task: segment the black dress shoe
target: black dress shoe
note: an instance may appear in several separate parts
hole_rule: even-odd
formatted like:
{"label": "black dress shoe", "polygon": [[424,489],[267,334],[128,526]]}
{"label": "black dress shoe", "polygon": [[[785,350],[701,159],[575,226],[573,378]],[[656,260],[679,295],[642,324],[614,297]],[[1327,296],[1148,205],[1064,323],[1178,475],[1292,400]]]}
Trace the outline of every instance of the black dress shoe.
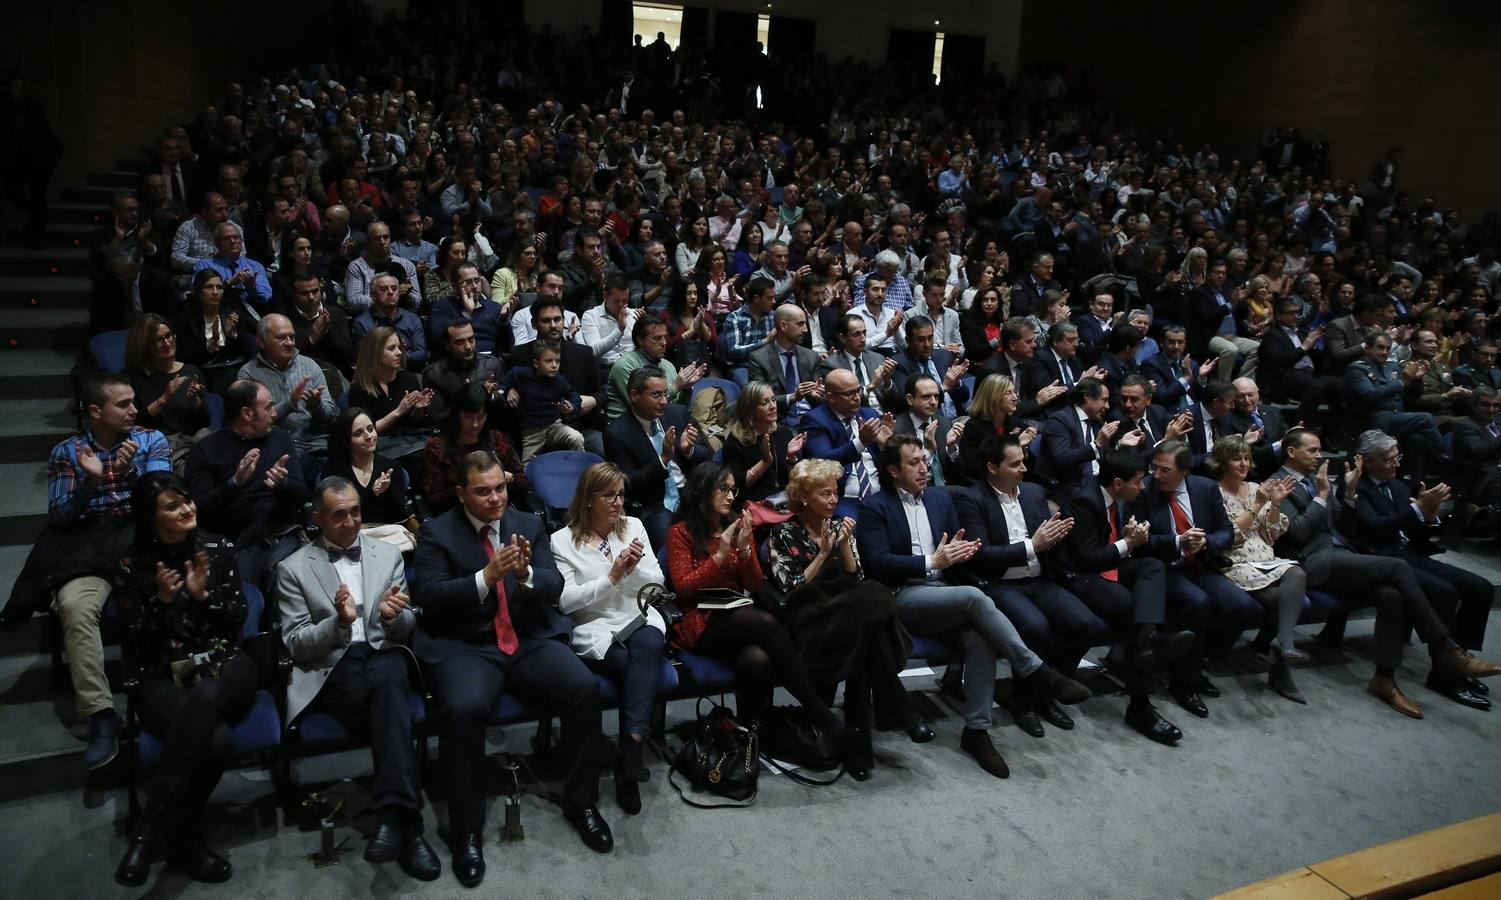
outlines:
{"label": "black dress shoe", "polygon": [[1468,689],[1477,694],[1482,695],[1489,695],[1490,689],[1483,681],[1477,678],[1467,677],[1466,682]]}
{"label": "black dress shoe", "polygon": [[584,806],[582,807],[567,807],[564,811],[565,818],[577,830],[586,846],[599,853],[609,853],[613,848],[613,837],[609,827],[595,806]]}
{"label": "black dress shoe", "polygon": [[643,807],[638,782],[630,778],[627,774],[617,770],[614,781],[615,785],[615,795],[618,807],[628,815],[638,815]]}
{"label": "black dress shoe", "polygon": [[423,832],[419,830],[408,830],[404,835],[401,845],[399,863],[402,870],[412,877],[424,881],[435,881],[441,874],[441,864],[438,856],[426,840]]}
{"label": "black dress shoe", "polygon": [[1207,676],[1202,675],[1197,686],[1197,692],[1206,697],[1217,698],[1222,696],[1221,690],[1211,682]]}
{"label": "black dress shoe", "polygon": [[149,876],[154,844],[148,837],[133,837],[130,842],[126,854],[119,864],[114,874],[115,881],[122,886],[137,887],[145,883]]}
{"label": "black dress shoe", "polygon": [[1055,727],[1065,730],[1072,730],[1076,724],[1057,702],[1050,700],[1036,708],[1036,713],[1044,720]]}
{"label": "black dress shoe", "polygon": [[1010,771],[1004,759],[996,749],[987,730],[965,728],[961,734],[960,747],[964,752],[973,757],[984,770],[996,777],[1004,779],[1009,777]]}
{"label": "black dress shoe", "polygon": [[180,841],[172,856],[173,862],[194,880],[204,883],[220,883],[228,881],[232,876],[232,867],[229,861],[207,847],[201,840]]}
{"label": "black dress shoe", "polygon": [[1169,632],[1162,630],[1158,630],[1148,637],[1146,641],[1133,652],[1131,661],[1139,670],[1148,670],[1160,667],[1180,657],[1191,649],[1196,639],[1194,633],[1190,631]]}
{"label": "black dress shoe", "polygon": [[378,823],[374,832],[367,843],[364,853],[364,858],[368,861],[374,863],[388,862],[397,859],[401,848],[401,828],[398,824]]}
{"label": "black dress shoe", "polygon": [[845,769],[855,780],[863,782],[869,779],[874,763],[872,738],[868,729],[847,726],[842,751],[842,759]]}
{"label": "black dress shoe", "polygon": [[1128,705],[1124,720],[1130,727],[1152,740],[1170,746],[1175,744],[1182,738],[1182,732],[1175,726],[1160,715],[1150,703]]}
{"label": "black dress shoe", "polygon": [[1045,731],[1037,713],[1029,708],[1012,710],[1013,718],[1020,729],[1027,734],[1035,738],[1041,738],[1045,736]]}
{"label": "black dress shoe", "polygon": [[452,846],[452,867],[457,880],[466,887],[477,887],[484,878],[486,866],[483,855],[483,839],[481,834],[476,832],[457,835]]}
{"label": "black dress shoe", "polygon": [[920,744],[929,742],[935,739],[936,734],[927,723],[919,721],[919,722],[907,728],[906,732],[912,742]]}
{"label": "black dress shoe", "polygon": [[1169,692],[1172,697],[1183,709],[1200,718],[1207,718],[1209,714],[1207,707],[1195,689],[1178,685],[1169,685]]}
{"label": "black dress shoe", "polygon": [[1428,688],[1460,704],[1479,710],[1489,710],[1492,706],[1492,701],[1487,697],[1476,692],[1467,684],[1463,682],[1458,682],[1430,671],[1425,683]]}

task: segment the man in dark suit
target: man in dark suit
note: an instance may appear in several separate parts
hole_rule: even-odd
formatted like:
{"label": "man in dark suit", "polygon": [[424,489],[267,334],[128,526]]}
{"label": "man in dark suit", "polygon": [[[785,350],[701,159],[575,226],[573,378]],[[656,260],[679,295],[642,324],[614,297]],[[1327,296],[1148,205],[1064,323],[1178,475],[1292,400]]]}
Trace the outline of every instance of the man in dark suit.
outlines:
{"label": "man in dark suit", "polygon": [[781,304],[775,311],[773,341],[751,352],[747,361],[749,379],[771,385],[775,391],[779,418],[794,428],[811,405],[821,401],[822,387],[816,380],[821,361],[815,351],[800,344],[808,332],[807,313],[795,304]]}
{"label": "man in dark suit", "polygon": [[1234,309],[1245,297],[1247,288],[1243,285],[1230,291],[1226,283],[1228,268],[1224,259],[1209,262],[1206,281],[1189,292],[1186,304],[1189,348],[1202,359],[1214,354],[1219,359],[1218,370],[1222,378],[1234,377],[1237,363],[1241,364],[1241,373],[1254,378],[1257,367],[1258,341],[1238,335]]}
{"label": "man in dark suit", "polygon": [[156,153],[144,169],[143,173],[160,174],[166,182],[168,198],[173,202],[188,209],[197,208],[201,195],[207,186],[207,181],[197,164],[186,158],[185,148],[176,136],[168,132],[159,137]]}
{"label": "man in dark suit", "polygon": [[1173,415],[1161,406],[1152,402],[1152,383],[1140,373],[1126,376],[1120,388],[1119,408],[1112,413],[1112,419],[1120,423],[1117,433],[1123,435],[1136,430],[1142,437],[1133,449],[1142,456],[1144,463],[1149,464],[1157,446],[1167,441],[1181,440],[1192,426],[1192,413],[1188,411]]}
{"label": "man in dark suit", "polygon": [[812,409],[802,420],[801,426],[806,438],[804,449],[805,457],[830,459],[845,465],[845,473],[837,486],[841,497],[835,515],[852,517],[858,514],[860,501],[875,488],[877,482],[874,455],[891,434],[895,418],[862,404],[860,388],[854,374],[844,369],[835,369],[825,377],[826,402]]}
{"label": "man in dark suit", "polygon": [[[963,567],[1017,628],[1024,641],[1060,673],[1072,677],[1084,653],[1092,646],[1109,643],[1109,627],[1084,602],[1048,578],[1053,548],[1066,537],[1073,522],[1050,511],[1044,490],[1039,485],[1021,482],[1026,472],[1023,448],[1013,436],[987,438],[984,444],[986,478],[954,496],[960,524],[968,538],[979,541],[982,548]],[[1073,720],[1051,698],[1017,697],[1012,711],[1020,728],[1035,737],[1043,736],[1042,719],[1064,730],[1073,729]]]}
{"label": "man in dark suit", "polygon": [[1489,387],[1476,387],[1473,392],[1472,415],[1454,422],[1451,429],[1454,443],[1453,459],[1461,469],[1458,489],[1469,502],[1487,505],[1501,505],[1501,427],[1496,418],[1501,412],[1501,394]]}
{"label": "man in dark suit", "polygon": [[1135,354],[1145,336],[1135,326],[1123,323],[1114,328],[1106,339],[1105,351],[1098,360],[1098,367],[1105,373],[1102,379],[1110,394],[1112,408],[1119,406],[1120,391],[1125,379],[1138,373],[1138,367],[1135,361]]}
{"label": "man in dark suit", "polygon": [[500,695],[508,688],[543,701],[562,721],[560,756],[568,768],[563,787],[564,815],[593,850],[606,853],[614,846],[610,828],[597,811],[600,734],[600,703],[596,681],[569,645],[572,624],[555,607],[563,586],[543,524],[538,517],[509,508],[503,468],[493,455],[482,451],[467,456],[460,469],[459,506],[425,523],[419,531],[414,563],[414,597],[424,611],[411,645],[438,705],[434,715],[448,800],[454,872],[461,883],[472,888],[482,880],[485,809],[483,789],[484,734]]}
{"label": "man in dark suit", "polygon": [[417,620],[408,598],[402,555],[395,546],[361,535],[360,498],[352,482],[332,476],[319,482],[314,492],[313,518],[320,528],[320,539],[300,549],[278,565],[275,584],[282,638],[295,665],[287,691],[286,719],[290,725],[307,710],[323,711],[370,740],[375,769],[372,797],[378,821],[364,853],[370,862],[398,861],[405,872],[424,881],[436,880],[441,871],[440,861],[426,840],[420,806],[421,778],[413,738],[409,669],[412,657],[407,645]]}
{"label": "man in dark suit", "polygon": [[1060,290],[1060,285],[1053,279],[1054,259],[1052,254],[1044,252],[1035,255],[1031,263],[1029,274],[1013,286],[1012,303],[1012,313],[1018,316],[1025,316],[1041,312],[1046,306],[1044,296],[1048,290]]}
{"label": "man in dark suit", "polygon": [[1390,301],[1382,295],[1366,295],[1357,300],[1351,315],[1338,318],[1328,323],[1325,335],[1325,364],[1329,374],[1342,378],[1349,365],[1362,358],[1365,352],[1364,343],[1368,334],[1377,327],[1384,312],[1391,307]]}
{"label": "man in dark suit", "polygon": [[1124,316],[1124,311],[1114,312],[1115,298],[1108,292],[1102,291],[1091,298],[1089,309],[1072,317],[1071,321],[1078,329],[1079,340],[1078,355],[1089,365],[1095,365],[1107,350],[1108,337]]}
{"label": "man in dark suit", "polygon": [[1275,324],[1264,332],[1259,353],[1258,382],[1274,398],[1285,398],[1299,403],[1298,417],[1306,427],[1315,427],[1319,421],[1319,405],[1326,403],[1333,407],[1344,395],[1343,379],[1320,373],[1310,354],[1325,335],[1325,327],[1319,326],[1305,333],[1299,329],[1300,304],[1297,298],[1279,299],[1274,312]]}
{"label": "man in dark suit", "polygon": [[1192,423],[1186,438],[1193,455],[1194,470],[1203,471],[1215,443],[1221,437],[1235,432],[1230,419],[1237,393],[1234,383],[1213,378],[1198,389],[1196,402],[1190,408]]}
{"label": "man in dark suit", "polygon": [[907,319],[905,323],[906,347],[894,356],[898,371],[903,377],[920,373],[932,376],[940,383],[943,395],[939,410],[951,418],[960,414],[969,398],[969,388],[961,381],[970,368],[967,360],[955,361],[950,351],[934,345],[934,327],[932,319],[919,315]]}
{"label": "man in dark suit", "polygon": [[621,468],[626,475],[628,511],[641,519],[654,549],[666,547],[667,533],[689,470],[713,457],[709,444],[698,442],[702,431],[683,406],[668,404],[666,376],[661,370],[649,366],[633,370],[628,382],[629,413],[616,419],[604,433],[605,457]]}
{"label": "man in dark suit", "polygon": [[[1488,580],[1476,574],[1431,558],[1441,550],[1439,508],[1450,495],[1450,486],[1441,483],[1414,493],[1407,483],[1397,479],[1402,457],[1395,437],[1373,430],[1361,434],[1355,455],[1363,464],[1363,475],[1347,494],[1346,521],[1353,520],[1348,530],[1352,543],[1366,553],[1398,558],[1407,562],[1433,608],[1461,649],[1468,653],[1480,650],[1496,591]],[[1480,682],[1449,677],[1435,667],[1428,676],[1426,686],[1464,705],[1487,710],[1491,705],[1484,692],[1471,689]]]}
{"label": "man in dark suit", "polygon": [[928,635],[957,635],[964,648],[964,690],[965,725],[959,746],[993,776],[1007,778],[1009,770],[988,734],[998,654],[1007,657],[1023,696],[1069,703],[1080,702],[1089,696],[1088,689],[1054,671],[1027,647],[1013,625],[986,594],[974,586],[954,584],[948,570],[971,560],[981,547],[978,541],[965,539],[951,496],[944,491],[928,489],[927,457],[919,438],[897,434],[881,450],[881,489],[868,495],[860,507],[856,528],[857,547],[867,575],[895,588],[899,618],[910,632]]}
{"label": "man in dark suit", "polygon": [[270,272],[278,268],[283,254],[284,242],[291,236],[290,223],[290,203],[281,197],[274,197],[265,201],[260,210],[252,215],[247,215],[244,224],[245,255],[258,262]]}
{"label": "man in dark suit", "polygon": [[892,378],[897,369],[895,360],[866,349],[867,327],[865,320],[859,316],[847,315],[840,319],[843,349],[831,354],[822,361],[818,376],[825,378],[833,369],[847,369],[855,375],[861,390],[861,404],[880,409],[896,409],[900,400],[891,395],[899,389]]}
{"label": "man in dark suit", "polygon": [[1218,571],[1222,566],[1215,560],[1233,547],[1235,535],[1216,482],[1189,473],[1194,459],[1191,451],[1183,442],[1169,442],[1158,447],[1137,506],[1139,516],[1150,523],[1149,552],[1163,561],[1167,571],[1167,601],[1184,623],[1200,637],[1199,647],[1184,655],[1175,668],[1169,681],[1169,691],[1178,704],[1201,719],[1209,712],[1200,695],[1218,696],[1218,690],[1200,671],[1204,648],[1229,650],[1243,629],[1257,625],[1262,619],[1260,604]]}
{"label": "man in dark suit", "polygon": [[1039,476],[1059,485],[1071,485],[1092,481],[1098,470],[1098,462],[1111,447],[1121,426],[1118,422],[1104,422],[1104,416],[1109,406],[1109,394],[1102,382],[1086,377],[1070,393],[1070,406],[1051,415],[1044,421],[1041,431],[1043,450],[1038,459]]}
{"label": "man in dark suit", "polygon": [[[1047,364],[1041,361],[1035,347],[1035,330],[1027,319],[1011,316],[1002,325],[1000,337],[1001,347],[981,366],[976,383],[993,374],[1010,378],[1018,396],[1018,406],[1014,416],[1023,419],[1037,419],[1045,415],[1045,411],[1062,404],[1070,386],[1082,378],[1082,368],[1072,356],[1063,361],[1053,358],[1055,371],[1049,371]],[[1056,370],[1059,365],[1068,368],[1067,379],[1060,376]]]}
{"label": "man in dark suit", "polygon": [[1149,526],[1128,513],[1141,491],[1145,462],[1133,452],[1113,452],[1102,461],[1098,484],[1078,485],[1065,490],[1060,499],[1060,514],[1073,522],[1058,559],[1060,581],[1110,625],[1126,635],[1122,667],[1130,700],[1125,716],[1127,724],[1150,739],[1171,745],[1183,737],[1180,730],[1160,715],[1150,701],[1151,671],[1173,661],[1194,647],[1197,638],[1190,632],[1166,632],[1161,629],[1166,613],[1166,577],[1163,562],[1139,551],[1149,539]]}
{"label": "man in dark suit", "polygon": [[[1140,363],[1140,372],[1154,382],[1153,402],[1172,411],[1187,409],[1191,402],[1191,395],[1195,382],[1195,371],[1192,359],[1186,355],[1186,331],[1183,326],[1169,323],[1163,328],[1160,352]],[[1205,367],[1201,367],[1197,376],[1201,379],[1208,376]]]}
{"label": "man in dark suit", "polygon": [[[1284,437],[1285,466],[1276,477],[1292,477],[1297,484],[1281,504],[1290,524],[1274,548],[1281,557],[1299,560],[1306,573],[1308,587],[1334,592],[1348,608],[1376,605],[1375,652],[1376,673],[1366,691],[1406,716],[1422,718],[1422,710],[1396,686],[1395,673],[1401,662],[1409,626],[1428,647],[1436,669],[1453,678],[1480,677],[1479,662],[1463,654],[1424,594],[1410,565],[1401,559],[1358,553],[1335,527],[1335,518],[1348,522],[1347,501],[1335,499],[1319,435],[1303,428],[1292,428]],[[1332,643],[1339,640],[1342,624],[1326,630]],[[1355,483],[1354,467],[1346,475],[1346,485]]]}
{"label": "man in dark suit", "polygon": [[606,384],[592,350],[587,346],[564,338],[564,308],[560,298],[540,294],[529,309],[537,334],[536,340],[515,347],[512,357],[512,366],[531,366],[534,349],[538,340],[549,339],[560,342],[562,350],[559,373],[579,394],[582,402],[579,409],[564,416],[563,421],[578,430],[584,437],[586,450],[604,456],[602,433],[605,421],[604,415],[607,403]]}
{"label": "man in dark suit", "polygon": [[1237,393],[1229,419],[1229,432],[1244,435],[1251,447],[1253,464],[1258,479],[1264,480],[1280,466],[1282,457],[1282,439],[1288,429],[1284,419],[1277,407],[1261,404],[1260,392],[1256,381],[1242,376],[1232,383]]}
{"label": "man in dark suit", "polygon": [[906,411],[895,418],[894,433],[915,435],[923,440],[929,455],[930,479],[934,485],[967,485],[970,480],[964,471],[958,451],[960,438],[965,430],[965,424],[955,425],[954,420],[938,412],[940,393],[938,383],[931,375],[917,374],[906,377]]}

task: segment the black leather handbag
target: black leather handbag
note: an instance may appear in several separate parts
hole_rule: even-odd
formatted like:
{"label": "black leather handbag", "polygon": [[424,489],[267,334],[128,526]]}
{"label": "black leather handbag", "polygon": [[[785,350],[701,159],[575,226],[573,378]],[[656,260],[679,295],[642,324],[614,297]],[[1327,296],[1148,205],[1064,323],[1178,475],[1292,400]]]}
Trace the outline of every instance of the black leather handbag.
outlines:
{"label": "black leather handbag", "polygon": [[[700,709],[670,767],[669,781],[685,803],[700,808],[736,808],[752,805],[757,795],[760,764],[759,739],[755,726],[745,727],[736,722],[726,707],[713,705],[706,716]],[[694,793],[704,792],[723,798],[726,802],[707,803],[691,799],[673,777],[678,773],[685,775]]]}

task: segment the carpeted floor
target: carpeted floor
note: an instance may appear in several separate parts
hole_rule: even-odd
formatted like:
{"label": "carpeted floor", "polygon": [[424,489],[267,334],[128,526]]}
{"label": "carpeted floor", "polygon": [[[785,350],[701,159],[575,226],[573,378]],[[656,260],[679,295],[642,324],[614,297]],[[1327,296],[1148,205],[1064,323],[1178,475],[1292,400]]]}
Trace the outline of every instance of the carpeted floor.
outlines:
{"label": "carpeted floor", "polygon": [[[1225,694],[1202,722],[1162,699],[1158,707],[1187,732],[1179,748],[1159,748],[1122,724],[1123,698],[1102,696],[1074,708],[1078,729],[1037,740],[1025,736],[999,711],[994,734],[1014,773],[1008,781],[989,778],[956,749],[961,720],[950,710],[936,725],[938,741],[917,747],[898,734],[878,737],[879,764],[871,781],[811,789],[763,773],[759,802],[746,810],[704,811],[682,805],[665,781],[666,765],[655,761],[642,815],[627,818],[614,805],[610,780],[602,781],[602,808],[618,840],[613,856],[587,852],[553,807],[534,795],[524,799],[525,843],[495,844],[503,803],[492,788],[486,893],[531,897],[900,897],[1197,898],[1371,845],[1501,809],[1501,715],[1462,708],[1421,687],[1427,658],[1414,646],[1398,679],[1428,714],[1424,721],[1408,721],[1365,694],[1371,622],[1351,622],[1349,641],[1342,653],[1319,652],[1296,672],[1310,705],[1296,706],[1264,689],[1265,662],[1240,650],[1215,675]],[[110,875],[123,847],[124,790],[118,786],[78,790],[77,756],[9,765],[0,771],[0,827],[11,897],[118,896]],[[315,870],[303,855],[318,848],[318,834],[282,822],[263,772],[230,772],[215,797],[214,843],[229,852],[237,873],[230,884],[208,888],[158,867],[151,895],[265,897],[460,896],[443,849],[443,878],[429,885],[408,879],[394,864],[374,868],[359,858],[364,839],[349,827],[339,829],[352,848],[338,867]],[[369,756],[357,753],[310,761],[299,767],[305,784],[363,772]],[[491,733],[496,746],[524,747],[529,729]],[[1500,611],[1489,626],[1490,657],[1501,655]],[[431,833],[444,811],[441,799],[425,812]],[[934,697],[932,676],[915,675],[910,683]],[[675,704],[669,718],[691,716],[691,706]]]}

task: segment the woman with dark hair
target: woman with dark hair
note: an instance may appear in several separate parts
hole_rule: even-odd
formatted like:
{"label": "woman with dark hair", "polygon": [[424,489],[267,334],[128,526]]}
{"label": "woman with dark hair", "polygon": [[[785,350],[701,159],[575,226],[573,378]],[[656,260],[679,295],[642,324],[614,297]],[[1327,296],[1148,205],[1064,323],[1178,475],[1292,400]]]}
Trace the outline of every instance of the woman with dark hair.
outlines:
{"label": "woman with dark hair", "polygon": [[748,276],[762,265],[763,242],[761,228],[752,226],[742,228],[730,268],[736,277]]}
{"label": "woman with dark hair", "polygon": [[645,252],[647,245],[653,241],[656,222],[648,216],[642,215],[632,220],[628,232],[628,240],[622,249],[625,257],[625,265],[621,272],[628,278],[638,275],[645,267]]}
{"label": "woman with dark hair", "polygon": [[519,455],[488,415],[489,396],[484,384],[469,384],[458,396],[441,431],[429,438],[425,448],[421,480],[422,496],[433,516],[444,512],[457,504],[456,488],[459,482],[459,469],[463,458],[475,451],[491,451],[501,461],[512,502],[521,505],[530,489]]}
{"label": "woman with dark hair", "polygon": [[707,215],[700,213],[689,218],[678,234],[679,242],[674,253],[675,268],[681,277],[686,279],[692,276],[696,269],[699,256],[708,245],[709,228]]}
{"label": "woman with dark hair", "polygon": [[176,334],[163,318],[153,313],[144,313],[135,319],[127,335],[124,374],[134,390],[138,412],[136,425],[163,431],[176,452],[179,447],[184,450],[196,433],[209,426],[210,414],[203,401],[204,384],[201,369],[177,359]]}
{"label": "woman with dark hair", "polygon": [[451,234],[442,240],[435,256],[436,264],[424,275],[422,287],[424,302],[429,308],[440,299],[457,293],[457,288],[454,279],[456,266],[468,259],[468,245],[462,237]]}
{"label": "woman with dark hair", "polygon": [[698,284],[701,300],[709,309],[711,316],[721,318],[740,306],[742,300],[735,290],[735,277],[728,267],[726,251],[716,243],[710,242],[699,256],[694,280]]}
{"label": "woman with dark hair", "polygon": [[[295,297],[294,280],[310,274],[327,283],[327,267],[315,257],[314,245],[310,236],[299,232],[289,232],[283,239],[278,270],[271,280],[273,293],[273,307],[290,315],[295,309]],[[329,295],[325,286],[325,296]]]}
{"label": "woman with dark hair", "polygon": [[911,651],[911,639],[897,617],[895,595],[884,584],[864,579],[855,542],[853,519],[833,516],[840,497],[837,484],[843,476],[843,465],[827,458],[798,461],[790,475],[788,493],[794,516],[772,528],[769,540],[771,575],[783,599],[781,617],[796,642],[809,678],[831,699],[839,682],[845,680],[845,726],[852,739],[850,773],[863,782],[874,762],[870,743],[873,692],[882,722],[905,729],[916,743],[932,740],[933,734],[901,684],[900,674]]}
{"label": "woman with dark hair", "polygon": [[1153,310],[1155,320],[1182,324],[1185,320],[1184,311],[1182,306],[1185,289],[1183,272],[1178,269],[1168,270],[1168,254],[1165,247],[1154,243],[1147,246],[1143,253],[1142,269],[1137,273],[1139,295]]}
{"label": "woman with dark hair", "polygon": [[966,357],[974,368],[981,365],[1001,347],[1001,327],[1005,317],[1004,293],[1001,286],[993,284],[977,290],[972,304],[961,316],[960,331]]}
{"label": "woman with dark hair", "polygon": [[844,746],[845,728],[809,680],[788,630],[770,613],[752,606],[750,598],[761,590],[763,581],[749,511],[735,512],[737,489],[732,473],[721,464],[708,461],[692,470],[668,537],[668,566],[683,618],[671,628],[671,643],[682,650],[728,660],[735,667],[737,718],[747,723],[759,720],[770,704],[774,685],[780,683],[801,704],[814,725],[821,728],[831,754]]}
{"label": "woman with dark hair", "polygon": [[414,531],[416,523],[407,504],[402,488],[406,479],[395,462],[376,452],[378,436],[372,416],[361,407],[352,406],[339,414],[330,426],[328,437],[328,459],[321,475],[342,477],[354,485],[360,498],[362,519],[366,525],[383,525],[404,524]]}
{"label": "woman with dark hair", "polygon": [[701,287],[696,282],[684,281],[679,290],[669,291],[666,318],[668,327],[667,356],[679,370],[691,364],[708,361],[718,332],[713,321],[701,299],[703,295]]}
{"label": "woman with dark hair", "polygon": [[633,815],[641,811],[639,784],[649,777],[643,759],[643,744],[651,732],[651,717],[661,685],[666,624],[659,612],[648,606],[642,623],[628,634],[626,630],[643,617],[636,598],[643,587],[665,581],[642,521],[623,514],[626,495],[626,475],[613,463],[601,462],[585,470],[567,511],[567,525],[550,536],[551,548],[565,586],[557,604],[560,611],[572,618],[574,624],[571,646],[590,668],[610,678],[620,691],[619,716],[620,754],[615,767],[616,800],[624,811]]}
{"label": "woman with dark hair", "polygon": [[139,665],[138,713],[146,730],[165,737],[160,766],[150,785],[148,803],[135,825],[128,848],[114,875],[118,884],[137,887],[147,880],[154,851],[164,847],[172,860],[195,880],[211,883],[227,881],[233,873],[229,861],[206,847],[203,812],[226,764],[230,739],[229,724],[245,717],[265,676],[256,657],[239,646],[248,608],[231,541],[198,531],[195,505],[185,481],[171,472],[152,472],[138,479],[132,489],[132,513],[136,536],[117,598],[131,626],[128,650]]}
{"label": "woman with dark hair", "polygon": [[497,270],[490,283],[490,298],[496,303],[506,307],[508,315],[514,309],[509,306],[519,293],[533,293],[537,291],[540,276],[547,268],[535,243],[518,241],[512,245],[504,265]]}
{"label": "woman with dark hair", "polygon": [[348,405],[361,407],[369,411],[378,432],[384,434],[398,428],[411,429],[427,425],[428,409],[434,394],[433,388],[421,388],[417,375],[404,367],[405,356],[400,335],[395,329],[387,326],[378,326],[367,333],[361,341],[355,371],[348,394]]}
{"label": "woman with dark hair", "polygon": [[241,316],[224,305],[225,285],[222,276],[210,269],[203,269],[194,274],[183,315],[173,325],[177,346],[177,358],[205,371],[208,390],[219,394],[231,383],[240,366],[250,359],[255,351],[254,337],[249,328],[242,328]]}

